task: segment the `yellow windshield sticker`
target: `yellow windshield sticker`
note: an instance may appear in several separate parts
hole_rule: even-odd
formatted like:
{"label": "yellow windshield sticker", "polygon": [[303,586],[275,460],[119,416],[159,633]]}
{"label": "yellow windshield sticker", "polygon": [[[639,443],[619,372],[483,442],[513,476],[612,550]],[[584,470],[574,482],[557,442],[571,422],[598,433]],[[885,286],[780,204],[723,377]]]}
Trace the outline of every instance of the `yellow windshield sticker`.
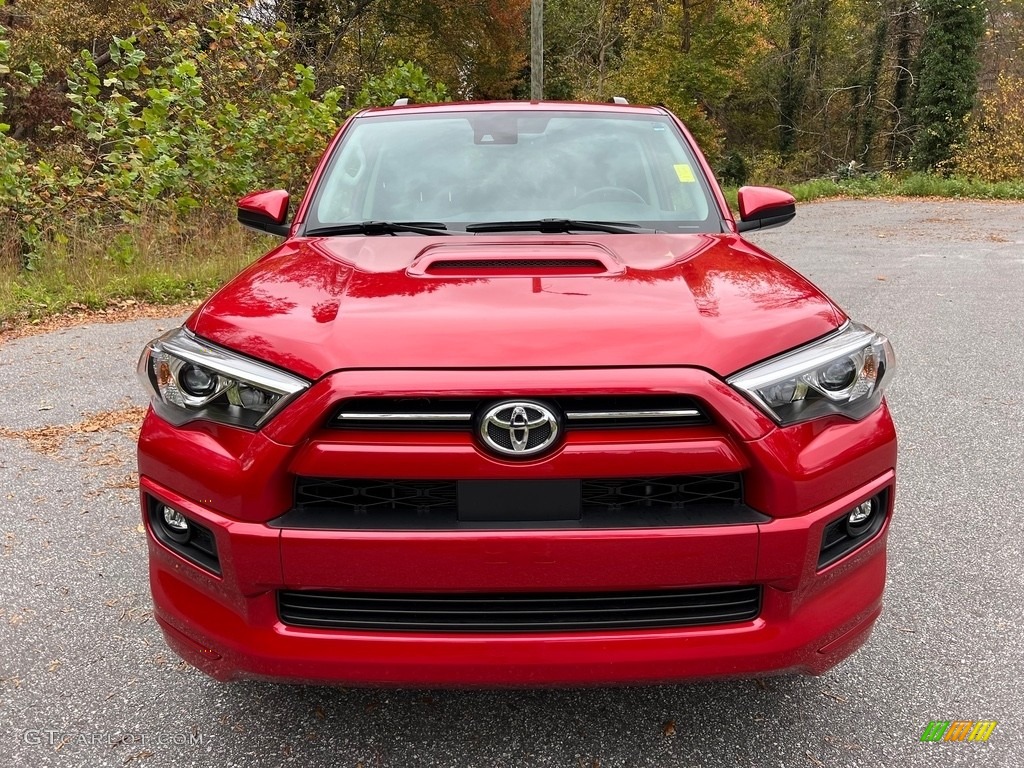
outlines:
{"label": "yellow windshield sticker", "polygon": [[683,163],[684,164],[675,164],[674,168],[678,178],[681,183],[695,183],[696,181],[691,165]]}

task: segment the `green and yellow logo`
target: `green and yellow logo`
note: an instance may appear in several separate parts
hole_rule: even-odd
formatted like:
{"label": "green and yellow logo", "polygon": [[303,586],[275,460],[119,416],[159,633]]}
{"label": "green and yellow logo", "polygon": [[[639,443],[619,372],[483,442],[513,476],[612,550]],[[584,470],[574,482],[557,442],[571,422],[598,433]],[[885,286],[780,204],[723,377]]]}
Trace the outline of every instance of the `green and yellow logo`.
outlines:
{"label": "green and yellow logo", "polygon": [[977,741],[984,742],[988,740],[997,725],[997,721],[930,721],[919,739],[923,742],[954,741]]}

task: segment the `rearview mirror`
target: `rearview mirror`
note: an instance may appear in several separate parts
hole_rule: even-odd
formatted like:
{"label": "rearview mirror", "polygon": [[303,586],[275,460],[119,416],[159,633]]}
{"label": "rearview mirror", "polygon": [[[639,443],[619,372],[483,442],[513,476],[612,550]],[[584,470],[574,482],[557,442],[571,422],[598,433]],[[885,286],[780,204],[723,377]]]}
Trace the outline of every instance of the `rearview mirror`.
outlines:
{"label": "rearview mirror", "polygon": [[748,186],[738,189],[738,201],[740,213],[740,220],[737,224],[738,232],[744,232],[780,226],[795,218],[795,198],[783,190],[770,187],[754,187]]}
{"label": "rearview mirror", "polygon": [[259,231],[282,236],[288,236],[291,227],[286,223],[290,197],[287,191],[280,189],[259,191],[251,193],[242,198],[238,202],[238,220],[242,225]]}

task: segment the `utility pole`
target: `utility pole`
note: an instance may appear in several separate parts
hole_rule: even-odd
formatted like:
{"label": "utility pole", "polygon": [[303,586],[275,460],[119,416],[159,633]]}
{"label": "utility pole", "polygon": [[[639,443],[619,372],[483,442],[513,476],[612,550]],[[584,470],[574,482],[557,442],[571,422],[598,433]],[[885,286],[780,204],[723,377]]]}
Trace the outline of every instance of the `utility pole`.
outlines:
{"label": "utility pole", "polygon": [[538,101],[543,100],[543,77],[544,73],[543,52],[543,0],[531,0],[531,100]]}

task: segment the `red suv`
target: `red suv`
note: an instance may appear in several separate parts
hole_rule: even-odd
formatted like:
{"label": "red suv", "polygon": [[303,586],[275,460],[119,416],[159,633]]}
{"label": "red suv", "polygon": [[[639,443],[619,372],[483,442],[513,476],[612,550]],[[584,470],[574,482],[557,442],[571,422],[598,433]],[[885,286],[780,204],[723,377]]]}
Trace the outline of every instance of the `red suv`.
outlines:
{"label": "red suv", "polygon": [[895,361],[887,339],[853,320],[805,278],[742,238],[741,232],[786,223],[795,214],[793,197],[770,188],[741,188],[736,222],[703,156],[681,122],[663,108],[559,103],[468,103],[364,110],[347,121],[328,149],[291,221],[284,190],[258,192],[239,201],[239,221],[285,240],[216,293],[185,322],[146,346],[138,371],[153,400],[139,439],[140,484],[156,616],[173,650],[218,680],[249,678],[411,686],[627,683],[783,672],[822,673],[863,645],[882,606],[888,525],[894,501],[895,432],[883,395]]}

